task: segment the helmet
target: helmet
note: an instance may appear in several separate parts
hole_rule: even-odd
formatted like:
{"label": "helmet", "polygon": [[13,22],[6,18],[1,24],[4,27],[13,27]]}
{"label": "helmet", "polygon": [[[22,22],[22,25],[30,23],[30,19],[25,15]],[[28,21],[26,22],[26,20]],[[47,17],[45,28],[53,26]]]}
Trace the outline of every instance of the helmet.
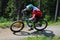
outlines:
{"label": "helmet", "polygon": [[25,7],[28,9],[32,9],[34,7],[32,6],[34,5],[30,4]]}

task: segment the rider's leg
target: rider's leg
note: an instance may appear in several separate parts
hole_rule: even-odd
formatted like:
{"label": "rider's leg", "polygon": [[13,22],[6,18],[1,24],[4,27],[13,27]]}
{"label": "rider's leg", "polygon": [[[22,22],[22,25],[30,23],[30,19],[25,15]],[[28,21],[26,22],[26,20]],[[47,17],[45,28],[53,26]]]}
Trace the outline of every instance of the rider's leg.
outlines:
{"label": "rider's leg", "polygon": [[29,31],[33,30],[32,24],[30,23],[28,24],[30,28]]}
{"label": "rider's leg", "polygon": [[29,25],[30,28],[29,31],[33,30],[33,29],[32,25]]}
{"label": "rider's leg", "polygon": [[[30,28],[29,31],[33,30],[33,29],[32,25],[29,25]],[[38,22],[37,21],[36,17],[33,21],[32,19],[33,23],[34,23]]]}
{"label": "rider's leg", "polygon": [[[35,23],[39,22],[42,18],[43,17],[36,17],[36,20],[33,22]],[[40,23],[36,26],[39,27],[40,26],[41,28],[42,24]]]}
{"label": "rider's leg", "polygon": [[[33,23],[37,23],[39,20],[38,16],[37,18],[36,16],[35,19],[34,18]],[[28,26],[30,27],[29,31],[32,30],[33,30],[33,29],[32,25]]]}
{"label": "rider's leg", "polygon": [[39,22],[38,27],[41,27],[42,25],[42,17],[40,17],[37,19]]}

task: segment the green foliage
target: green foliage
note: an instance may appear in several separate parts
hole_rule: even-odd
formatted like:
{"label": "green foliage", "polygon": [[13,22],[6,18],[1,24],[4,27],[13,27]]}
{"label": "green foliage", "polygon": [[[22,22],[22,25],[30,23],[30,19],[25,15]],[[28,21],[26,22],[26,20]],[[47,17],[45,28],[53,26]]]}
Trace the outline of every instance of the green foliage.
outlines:
{"label": "green foliage", "polygon": [[0,17],[0,23],[3,23],[8,21],[12,21],[12,19],[8,19],[3,17]]}
{"label": "green foliage", "polygon": [[39,36],[35,36],[37,37],[29,37],[25,39],[27,40],[51,40],[51,37]]}
{"label": "green foliage", "polygon": [[8,21],[6,22],[0,23],[0,27],[2,28],[6,28],[10,26],[13,22],[12,21]]}
{"label": "green foliage", "polygon": [[9,17],[13,16],[13,12],[17,9],[16,8],[14,4],[15,0],[8,0],[10,1],[6,4],[9,5],[5,8],[5,12]]}
{"label": "green foliage", "polygon": [[60,37],[54,37],[53,40],[60,40]]}
{"label": "green foliage", "polygon": [[45,15],[45,20],[50,21],[51,21],[50,18],[52,18],[48,15]]}
{"label": "green foliage", "polygon": [[48,25],[51,26],[59,25],[60,23],[59,19],[57,22],[55,22],[51,20],[51,21],[48,22]]}
{"label": "green foliage", "polygon": [[58,17],[58,21],[60,21],[60,17]]}
{"label": "green foliage", "polygon": [[38,36],[34,37],[29,37],[23,40],[60,40],[60,37],[52,37],[54,38],[51,37],[41,36]]}
{"label": "green foliage", "polygon": [[[22,10],[22,8],[23,8],[29,3],[35,4],[33,5],[38,7],[39,5],[38,4],[38,0],[28,0],[30,1],[26,0],[9,0],[5,9],[2,10],[5,10],[5,13],[2,14],[1,12],[2,16],[5,17],[7,17],[7,19],[10,18],[14,17],[16,14],[14,16],[14,12],[17,10],[16,7],[20,6],[20,10]],[[54,20],[55,12],[56,4],[56,0],[40,0],[41,3],[40,4],[41,7],[40,8],[42,11],[45,16],[46,14],[45,18],[47,21]],[[4,18],[0,19],[2,20]],[[4,20],[6,20],[5,18]],[[60,2],[60,1],[59,0],[59,2]],[[19,2],[21,3],[18,3]],[[16,3],[18,4],[15,4]],[[16,5],[18,6],[15,6]],[[29,13],[29,15],[30,15],[30,14]],[[4,15],[5,16],[3,16],[3,15]],[[59,18],[58,19],[59,21]],[[1,22],[2,22],[3,21],[1,21]]]}
{"label": "green foliage", "polygon": [[4,18],[5,17],[0,17],[0,23],[6,22],[8,20]]}
{"label": "green foliage", "polygon": [[9,27],[12,23],[12,19],[7,19],[3,17],[0,17],[0,27],[4,28]]}
{"label": "green foliage", "polygon": [[47,15],[51,17],[52,20],[54,17],[55,12],[56,0],[41,0],[41,9],[43,13],[43,14]]}

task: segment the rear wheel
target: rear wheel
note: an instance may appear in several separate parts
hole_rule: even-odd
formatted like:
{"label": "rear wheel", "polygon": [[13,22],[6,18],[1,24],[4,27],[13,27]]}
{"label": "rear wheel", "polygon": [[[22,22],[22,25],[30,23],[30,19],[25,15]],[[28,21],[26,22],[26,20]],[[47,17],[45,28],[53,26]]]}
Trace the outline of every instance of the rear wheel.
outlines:
{"label": "rear wheel", "polygon": [[20,32],[24,27],[24,23],[20,21],[17,21],[15,22],[11,25],[10,30],[14,32]]}
{"label": "rear wheel", "polygon": [[34,23],[34,28],[38,31],[44,30],[47,26],[48,25],[47,21],[43,20],[41,20],[36,23]]}

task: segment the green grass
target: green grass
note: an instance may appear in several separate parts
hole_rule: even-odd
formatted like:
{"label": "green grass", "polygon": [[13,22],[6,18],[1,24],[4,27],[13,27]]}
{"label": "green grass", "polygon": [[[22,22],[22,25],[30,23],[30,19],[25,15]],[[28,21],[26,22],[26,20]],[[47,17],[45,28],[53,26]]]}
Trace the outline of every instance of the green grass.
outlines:
{"label": "green grass", "polygon": [[44,19],[47,20],[49,19],[50,21],[48,23],[49,26],[53,26],[60,25],[60,17],[57,18],[59,19],[55,22],[54,20],[50,20],[49,17],[49,16],[46,18]]}
{"label": "green grass", "polygon": [[54,37],[53,40],[60,40],[60,37]]}
{"label": "green grass", "polygon": [[26,40],[60,40],[60,37],[52,37],[54,38],[50,37],[41,36],[38,36],[34,37],[30,37],[23,39]]}
{"label": "green grass", "polygon": [[[10,21],[5,21],[7,22],[0,22],[0,27],[3,27],[4,28],[9,26],[14,22]],[[48,26],[52,26],[59,25],[60,23],[60,21],[55,22],[51,21],[49,23],[48,21]],[[26,22],[25,23],[26,25]]]}
{"label": "green grass", "polygon": [[0,27],[4,28],[9,27],[12,23],[12,21],[8,21],[6,22],[0,23]]}
{"label": "green grass", "polygon": [[52,21],[48,22],[48,25],[51,26],[60,25],[60,21],[59,20],[56,22]]}
{"label": "green grass", "polygon": [[[12,23],[12,19],[7,19],[3,17],[0,17],[0,27],[3,27],[4,28],[11,25]],[[59,20],[57,22],[51,21],[48,22],[48,26],[52,26],[59,25],[60,23],[60,17]],[[25,23],[26,25],[26,22]]]}
{"label": "green grass", "polygon": [[0,17],[0,27],[5,28],[11,25],[12,23],[12,19],[7,19],[3,17]]}

